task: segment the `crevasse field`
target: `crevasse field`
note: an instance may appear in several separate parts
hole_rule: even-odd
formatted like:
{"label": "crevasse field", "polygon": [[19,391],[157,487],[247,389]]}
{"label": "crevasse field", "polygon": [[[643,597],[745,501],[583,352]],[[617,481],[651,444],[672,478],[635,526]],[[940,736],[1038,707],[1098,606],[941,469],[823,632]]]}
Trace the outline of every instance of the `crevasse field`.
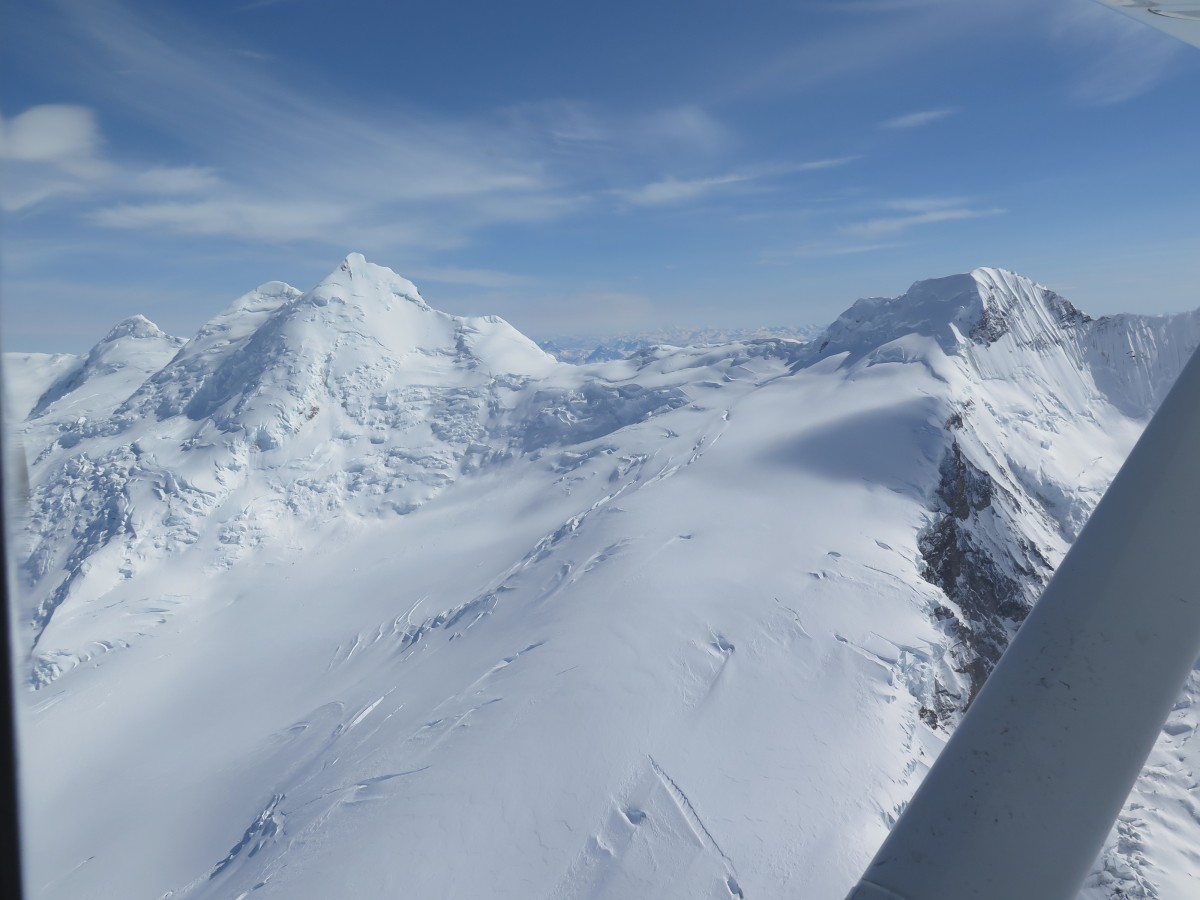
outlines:
{"label": "crevasse field", "polygon": [[[1200,338],[1200,314],[1089,318],[1058,295],[1016,274],[990,268],[916,284],[900,298],[860,300],[812,341],[762,339],[693,347],[654,346],[617,360],[578,366],[557,361],[499,318],[457,318],[429,308],[409,281],[354,254],[308,293],[273,282],[242,297],[184,342],[138,316],[120,323],[86,357],[10,354],[5,358],[10,430],[28,462],[28,495],[18,502],[23,766],[31,898],[167,898],[811,898],[837,900],[851,887]],[[1087,899],[1194,897],[1200,888],[1195,672],[1083,893]]]}

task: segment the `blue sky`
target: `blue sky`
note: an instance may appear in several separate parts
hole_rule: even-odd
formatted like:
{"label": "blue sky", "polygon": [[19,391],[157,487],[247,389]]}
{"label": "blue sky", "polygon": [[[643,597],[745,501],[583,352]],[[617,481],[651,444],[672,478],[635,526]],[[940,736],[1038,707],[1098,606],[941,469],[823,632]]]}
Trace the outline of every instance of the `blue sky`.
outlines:
{"label": "blue sky", "polygon": [[184,336],[244,291],[273,278],[308,288],[353,249],[414,279],[432,305],[459,314],[499,313],[532,336],[684,326],[826,323],[858,296],[900,294],[914,280],[993,264],[1029,274],[1093,313],[1176,310],[1200,306],[1200,181],[1194,175],[1200,138],[1200,53],[1089,0],[675,0],[601,3],[452,0],[439,2],[3,0],[0,57],[4,220],[0,246],[6,349],[84,351],[118,319],[139,312]]}

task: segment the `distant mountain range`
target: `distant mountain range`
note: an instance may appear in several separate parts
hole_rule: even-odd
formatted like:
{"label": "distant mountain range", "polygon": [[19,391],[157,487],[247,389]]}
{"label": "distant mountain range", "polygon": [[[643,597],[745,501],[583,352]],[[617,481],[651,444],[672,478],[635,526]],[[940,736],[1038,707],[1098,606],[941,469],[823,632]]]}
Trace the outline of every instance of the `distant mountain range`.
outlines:
{"label": "distant mountain range", "polygon": [[[917,283],[899,298],[859,300],[827,328],[754,334],[678,331],[591,344],[539,346],[496,317],[460,318],[431,309],[409,281],[354,254],[309,292],[272,282],[244,295],[185,342],[138,316],[120,323],[86,355],[7,354],[8,429],[26,462],[28,486],[16,527],[24,691],[19,698],[31,898],[616,898],[844,897],[1035,600],[1200,338],[1200,314],[1090,318],[1054,292],[1014,273],[991,268]],[[1082,895],[1087,900],[1192,896],[1200,864],[1195,782],[1200,674],[1195,672]]]}
{"label": "distant mountain range", "polygon": [[660,345],[686,347],[775,338],[803,341],[809,340],[823,330],[818,326],[766,326],[755,329],[675,328],[630,332],[605,336],[562,336],[537,342],[541,348],[563,362],[582,364],[620,359],[637,351]]}

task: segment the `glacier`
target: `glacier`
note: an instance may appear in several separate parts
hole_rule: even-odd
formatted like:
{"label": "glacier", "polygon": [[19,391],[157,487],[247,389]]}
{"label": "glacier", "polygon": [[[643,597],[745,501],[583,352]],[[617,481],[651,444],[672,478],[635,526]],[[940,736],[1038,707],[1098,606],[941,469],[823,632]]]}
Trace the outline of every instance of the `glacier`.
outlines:
{"label": "glacier", "polygon": [[[763,337],[695,347],[640,346],[622,358],[573,366],[555,359],[498,317],[454,317],[431,308],[411,282],[354,254],[307,293],[275,281],[244,295],[184,342],[137,316],[119,324],[85,356],[6,354],[8,438],[28,469],[28,483],[10,503],[19,597],[21,757],[29,895],[36,898],[425,896],[550,898],[844,896],[869,860],[1200,339],[1200,315],[1089,317],[1049,289],[999,268],[919,282],[901,297],[861,299],[810,341]],[[1081,897],[1190,897],[1200,877],[1195,670]]]}

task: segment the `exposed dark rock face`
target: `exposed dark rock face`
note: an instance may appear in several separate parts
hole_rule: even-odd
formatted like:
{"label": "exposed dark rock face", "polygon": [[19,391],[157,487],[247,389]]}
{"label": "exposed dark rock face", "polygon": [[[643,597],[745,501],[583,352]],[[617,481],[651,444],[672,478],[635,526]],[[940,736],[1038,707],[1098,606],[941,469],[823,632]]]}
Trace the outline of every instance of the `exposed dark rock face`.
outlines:
{"label": "exposed dark rock face", "polygon": [[[1019,298],[1000,296],[990,292],[978,321],[970,328],[970,337],[975,343],[992,344],[1011,331],[1014,311],[1022,302]],[[1071,302],[1051,290],[1040,289],[1046,307],[1060,328],[1069,329],[1091,322],[1091,318],[1076,308]],[[1054,341],[1054,335],[1047,333],[1039,336],[1039,341]]]}
{"label": "exposed dark rock face", "polygon": [[[922,718],[932,726],[949,724],[970,705],[1048,579],[1052,567],[1039,550],[1011,525],[1011,513],[1021,513],[1021,505],[1015,496],[969,460],[954,437],[940,465],[940,480],[935,492],[935,520],[920,536],[918,545],[925,564],[922,576],[942,590],[958,612],[944,604],[936,608],[933,615],[955,642],[951,652],[954,670],[965,676],[969,685],[967,697],[938,683],[932,705],[921,709]],[[950,428],[961,427],[961,414],[956,413],[946,425]],[[1008,541],[997,540],[997,535],[1008,533]]]}
{"label": "exposed dark rock face", "polygon": [[991,344],[997,341],[1009,332],[1009,324],[1002,312],[985,307],[979,319],[971,329],[969,334],[972,341],[984,344]]}
{"label": "exposed dark rock face", "polygon": [[1044,295],[1048,306],[1056,315],[1060,326],[1066,328],[1074,327],[1086,324],[1093,321],[1092,317],[1081,311],[1068,300],[1055,292],[1047,290]]}

